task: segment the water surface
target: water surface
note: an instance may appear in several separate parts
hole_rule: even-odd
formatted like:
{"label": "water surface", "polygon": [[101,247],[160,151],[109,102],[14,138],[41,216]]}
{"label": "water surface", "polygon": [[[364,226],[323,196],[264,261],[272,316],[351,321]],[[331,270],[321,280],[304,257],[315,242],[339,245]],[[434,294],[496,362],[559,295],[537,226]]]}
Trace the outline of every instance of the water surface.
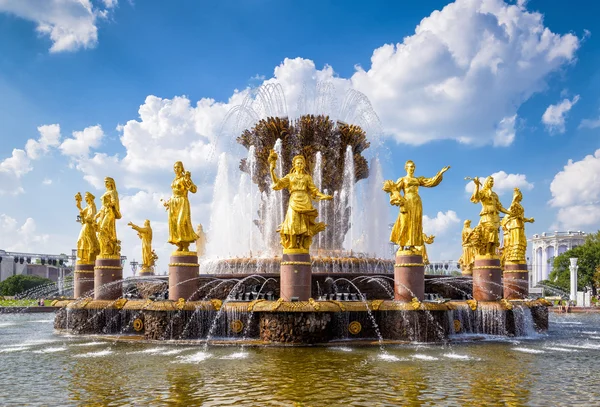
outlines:
{"label": "water surface", "polygon": [[344,344],[327,348],[261,348],[184,346],[172,343],[159,344],[114,342],[96,337],[66,336],[54,333],[51,314],[0,314],[0,406],[46,405],[51,406],[190,405],[213,406],[548,406],[598,405],[600,398],[600,314],[551,315],[551,329],[547,334],[526,338],[489,338],[445,345],[418,344],[386,346],[383,352],[378,347],[356,347]]}

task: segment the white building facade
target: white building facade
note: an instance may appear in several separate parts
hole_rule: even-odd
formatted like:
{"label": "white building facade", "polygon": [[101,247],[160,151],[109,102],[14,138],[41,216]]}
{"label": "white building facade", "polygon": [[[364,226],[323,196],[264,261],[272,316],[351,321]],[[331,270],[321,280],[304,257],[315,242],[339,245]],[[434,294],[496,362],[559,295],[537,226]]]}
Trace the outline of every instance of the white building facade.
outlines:
{"label": "white building facade", "polygon": [[529,241],[532,250],[531,257],[528,262],[531,264],[530,281],[530,287],[534,287],[540,281],[548,279],[553,266],[553,261],[555,257],[573,248],[583,244],[587,236],[586,232],[578,231],[573,231],[561,232],[555,231],[552,233],[535,234]]}

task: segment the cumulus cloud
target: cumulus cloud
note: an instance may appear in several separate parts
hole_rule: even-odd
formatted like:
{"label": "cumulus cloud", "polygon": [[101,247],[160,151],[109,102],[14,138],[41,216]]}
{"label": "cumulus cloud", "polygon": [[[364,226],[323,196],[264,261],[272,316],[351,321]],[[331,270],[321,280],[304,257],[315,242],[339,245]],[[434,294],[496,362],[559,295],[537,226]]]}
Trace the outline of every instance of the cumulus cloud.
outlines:
{"label": "cumulus cloud", "polygon": [[558,228],[578,228],[598,224],[600,217],[600,178],[600,148],[592,155],[588,155],[579,161],[569,160],[562,170],[555,175],[549,187],[553,197],[549,202],[552,207],[559,208],[556,219]]}
{"label": "cumulus cloud", "polygon": [[509,145],[514,138],[514,123],[519,106],[533,94],[545,88],[547,75],[573,61],[581,41],[572,34],[556,35],[543,25],[543,17],[540,13],[529,12],[521,6],[508,4],[500,0],[457,0],[422,20],[412,36],[406,37],[402,43],[385,45],[375,50],[371,58],[371,66],[368,70],[360,68],[351,78],[354,87],[368,96],[381,119],[385,130],[401,143],[421,144],[438,139],[452,139],[465,143],[479,144],[492,143],[499,146]]}
{"label": "cumulus cloud", "polygon": [[60,143],[60,126],[57,124],[53,124],[49,125],[42,125],[37,128],[40,134],[39,140],[29,139],[25,146],[25,150],[29,158],[36,159],[40,157],[40,155],[49,151],[50,147],[57,147]]}
{"label": "cumulus cloud", "polygon": [[[499,171],[490,175],[494,178],[494,185],[493,190],[499,195],[501,195],[508,191],[512,192],[514,188],[519,188],[522,190],[530,190],[534,187],[533,183],[528,182],[525,174],[508,174],[504,171]],[[474,183],[471,181],[465,185],[465,191],[471,194],[474,189]],[[480,176],[482,183],[486,177]]]}
{"label": "cumulus cloud", "polygon": [[565,133],[565,122],[567,114],[578,101],[580,97],[576,94],[571,101],[567,98],[563,99],[560,103],[548,106],[542,116],[542,122],[546,127],[549,132]]}
{"label": "cumulus cloud", "polygon": [[437,236],[442,235],[455,226],[461,222],[457,215],[455,211],[449,210],[445,212],[438,212],[434,218],[430,218],[428,215],[423,215],[423,232],[429,235]]}
{"label": "cumulus cloud", "polygon": [[33,21],[36,25],[36,31],[42,36],[48,37],[53,42],[49,52],[56,52],[75,51],[82,48],[95,48],[98,38],[97,17],[107,17],[108,11],[117,5],[117,0],[102,0],[104,8],[95,6],[90,0],[0,0],[0,12],[9,13],[26,20]]}
{"label": "cumulus cloud", "polygon": [[17,220],[5,214],[0,214],[0,227],[3,232],[0,236],[0,247],[7,251],[21,251],[25,252],[30,251],[32,247],[41,248],[49,241],[50,236],[46,234],[39,234],[37,231],[37,227],[33,218],[27,218],[23,224],[20,226]]}
{"label": "cumulus cloud", "polygon": [[91,149],[99,147],[104,135],[104,133],[100,125],[96,125],[85,128],[83,131],[74,131],[72,138],[65,139],[60,145],[60,149],[62,153],[68,156],[81,157],[89,155]]}

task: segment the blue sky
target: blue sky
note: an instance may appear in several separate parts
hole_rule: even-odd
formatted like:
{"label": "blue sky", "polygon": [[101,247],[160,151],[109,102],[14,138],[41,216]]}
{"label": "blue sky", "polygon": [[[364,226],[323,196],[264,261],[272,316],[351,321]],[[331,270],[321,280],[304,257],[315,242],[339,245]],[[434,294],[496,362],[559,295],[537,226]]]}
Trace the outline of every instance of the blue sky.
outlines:
{"label": "blue sky", "polygon": [[[416,161],[418,175],[431,176],[446,164],[452,166],[440,187],[422,191],[427,226],[438,235],[429,257],[440,260],[459,257],[462,220],[477,219],[479,207],[470,203],[463,178],[504,172],[498,181],[503,205],[510,205],[512,187],[522,187],[526,214],[537,220],[526,228],[529,234],[568,229],[594,231],[600,226],[600,157],[598,135],[600,128],[600,46],[595,19],[600,7],[589,1],[553,1],[505,2],[498,0],[396,2],[392,1],[229,1],[225,2],[93,0],[48,1],[0,0],[0,221],[3,227],[0,249],[65,252],[74,247],[78,232],[73,194],[90,189],[98,197],[103,193],[98,180],[107,175],[115,176],[130,219],[138,223],[148,216],[157,226],[155,237],[166,265],[166,230],[158,199],[168,195],[173,157],[186,158],[203,191],[193,197],[194,221],[209,225],[216,160],[203,159],[203,147],[216,141],[218,128],[227,110],[240,102],[247,89],[275,80],[282,84],[291,112],[298,86],[329,80],[341,91],[350,87],[367,94],[381,120],[385,143],[380,150],[385,179],[401,177],[406,158]],[[118,226],[126,256],[139,257],[138,238],[123,224]],[[236,162],[241,151],[218,144]],[[47,140],[26,148],[29,139],[39,140],[43,132]],[[157,158],[165,148],[172,148],[161,161]],[[195,142],[196,150],[185,147]]]}

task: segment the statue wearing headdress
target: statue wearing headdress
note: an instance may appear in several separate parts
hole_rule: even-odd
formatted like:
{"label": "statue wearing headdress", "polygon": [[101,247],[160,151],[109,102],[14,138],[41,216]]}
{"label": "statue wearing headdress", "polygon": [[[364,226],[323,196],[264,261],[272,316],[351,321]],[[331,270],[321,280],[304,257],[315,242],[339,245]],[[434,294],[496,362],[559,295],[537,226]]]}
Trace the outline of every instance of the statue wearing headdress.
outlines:
{"label": "statue wearing headdress", "polygon": [[152,248],[152,238],[153,234],[150,222],[147,218],[144,223],[143,227],[138,226],[129,221],[128,225],[133,229],[138,232],[138,236],[142,241],[142,268],[141,273],[152,273],[157,257]]}
{"label": "statue wearing headdress", "polygon": [[106,176],[105,181],[106,192],[102,195],[101,200],[102,206],[95,218],[97,223],[98,237],[100,248],[100,256],[107,258],[120,258],[120,241],[117,237],[116,226],[116,220],[121,219],[119,198],[114,179]]}
{"label": "statue wearing headdress", "polygon": [[493,177],[489,176],[486,179],[482,188],[479,178],[476,177],[472,179],[475,183],[475,187],[471,199],[471,203],[481,203],[482,207],[479,223],[471,234],[469,241],[474,247],[478,255],[498,256],[499,243],[500,213],[509,214],[508,210],[503,207],[496,193],[492,190],[494,183]]}
{"label": "statue wearing headdress", "polygon": [[508,210],[508,214],[503,220],[503,226],[506,230],[503,248],[503,257],[504,261],[516,264],[526,264],[526,252],[527,240],[525,232],[525,222],[533,223],[535,218],[526,218],[524,215],[524,209],[521,204],[522,198],[522,194],[519,188],[515,188],[512,202]]}
{"label": "statue wearing headdress", "polygon": [[94,195],[86,191],[85,196],[86,207],[84,209],[81,205],[82,199],[81,193],[77,193],[75,197],[77,207],[79,210],[79,221],[82,225],[77,244],[77,264],[94,264],[96,257],[100,253],[99,243],[96,234],[95,224],[96,208]]}
{"label": "statue wearing headdress", "polygon": [[418,254],[420,250],[416,248],[423,246],[423,233],[422,220],[423,216],[422,203],[419,193],[419,187],[434,187],[440,184],[443,178],[443,174],[450,168],[449,166],[443,167],[433,178],[418,177],[414,177],[415,165],[412,160],[408,160],[404,166],[407,172],[406,176],[399,178],[396,182],[389,180],[384,182],[383,191],[390,193],[390,204],[399,206],[399,213],[390,236],[390,241],[398,245],[400,251],[405,248]]}
{"label": "statue wearing headdress", "polygon": [[193,183],[190,172],[185,170],[181,161],[177,161],[174,166],[175,177],[171,184],[172,192],[172,196],[164,205],[168,211],[169,235],[169,243],[176,245],[178,252],[188,252],[190,244],[196,242],[199,236],[195,233],[192,225],[190,205],[188,198],[188,192],[197,193],[197,186]]}
{"label": "statue wearing headdress", "polygon": [[312,199],[319,200],[333,200],[333,196],[321,193],[314,184],[312,178],[306,170],[306,161],[303,155],[296,155],[292,160],[292,168],[289,173],[282,178],[278,178],[274,171],[278,157],[275,151],[271,150],[268,160],[270,167],[270,174],[273,182],[272,189],[277,190],[287,188],[290,193],[288,208],[283,222],[278,228],[284,253],[308,253],[312,242],[312,237],[325,229],[327,225],[322,222],[315,222],[319,212],[312,205]]}
{"label": "statue wearing headdress", "polygon": [[468,275],[472,275],[474,264],[474,260],[475,254],[473,246],[470,240],[471,234],[473,230],[471,227],[471,220],[464,220],[464,226],[462,232],[462,245],[463,249],[462,254],[458,261],[460,265],[463,274]]}

